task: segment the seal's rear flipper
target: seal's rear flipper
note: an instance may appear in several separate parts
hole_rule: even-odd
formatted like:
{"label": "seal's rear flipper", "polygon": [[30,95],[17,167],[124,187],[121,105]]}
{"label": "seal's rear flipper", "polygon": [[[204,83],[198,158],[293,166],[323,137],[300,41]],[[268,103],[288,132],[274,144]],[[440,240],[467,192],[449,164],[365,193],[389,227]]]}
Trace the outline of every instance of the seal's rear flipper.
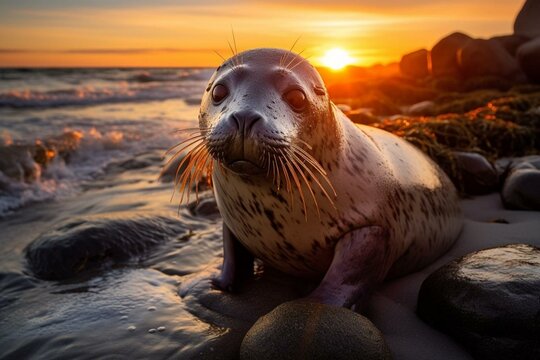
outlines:
{"label": "seal's rear flipper", "polygon": [[237,286],[244,279],[252,275],[254,258],[238,240],[234,235],[224,223],[223,228],[223,264],[220,276],[217,278],[213,279],[213,284],[220,289],[230,291],[234,291]]}
{"label": "seal's rear flipper", "polygon": [[344,235],[336,244],[332,262],[326,274],[318,287],[309,295],[307,299],[327,304],[349,308],[355,307],[367,299],[366,295],[370,292],[372,288],[383,280],[390,266],[388,259],[388,231],[378,226],[370,226],[354,230]]}

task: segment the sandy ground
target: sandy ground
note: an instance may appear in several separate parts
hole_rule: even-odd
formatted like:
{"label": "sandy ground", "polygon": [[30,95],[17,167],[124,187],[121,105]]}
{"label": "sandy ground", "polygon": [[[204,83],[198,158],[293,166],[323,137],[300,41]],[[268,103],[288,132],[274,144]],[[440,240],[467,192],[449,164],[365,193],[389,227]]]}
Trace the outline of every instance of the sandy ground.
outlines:
{"label": "sandy ground", "polygon": [[[488,248],[517,243],[521,243],[540,246],[540,212],[524,211],[513,211],[504,209],[497,193],[491,195],[462,200],[462,206],[466,220],[464,228],[458,240],[448,253],[426,268],[421,271],[385,284],[372,298],[369,311],[367,315],[383,333],[396,359],[469,359],[473,358],[462,347],[446,335],[435,330],[420,320],[415,313],[418,292],[423,281],[430,273],[452,260],[472,252]],[[509,224],[493,223],[498,219],[505,219]]]}

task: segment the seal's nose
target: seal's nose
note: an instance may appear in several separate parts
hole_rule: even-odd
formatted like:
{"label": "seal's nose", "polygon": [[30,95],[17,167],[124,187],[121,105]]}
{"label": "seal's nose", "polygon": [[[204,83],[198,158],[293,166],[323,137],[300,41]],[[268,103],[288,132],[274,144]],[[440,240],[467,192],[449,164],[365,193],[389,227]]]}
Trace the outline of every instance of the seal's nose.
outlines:
{"label": "seal's nose", "polygon": [[232,113],[230,117],[232,121],[236,126],[238,131],[245,136],[249,134],[255,124],[262,119],[262,115],[259,113],[250,109],[246,109]]}

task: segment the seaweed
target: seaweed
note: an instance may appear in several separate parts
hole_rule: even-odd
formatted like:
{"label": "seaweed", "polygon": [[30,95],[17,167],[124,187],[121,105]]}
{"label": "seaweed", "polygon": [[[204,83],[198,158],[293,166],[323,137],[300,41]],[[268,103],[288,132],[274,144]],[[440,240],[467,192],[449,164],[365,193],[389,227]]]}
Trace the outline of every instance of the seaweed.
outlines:
{"label": "seaweed", "polygon": [[383,120],[373,126],[386,130],[406,139],[428,155],[441,166],[459,188],[461,184],[461,175],[456,163],[455,152],[474,152],[482,155],[492,162],[501,157],[514,157],[540,153],[540,113],[537,108],[540,104],[540,96],[536,94],[531,94],[526,96],[510,95],[490,101],[486,105],[461,114],[457,113],[441,115],[433,117],[402,117]]}

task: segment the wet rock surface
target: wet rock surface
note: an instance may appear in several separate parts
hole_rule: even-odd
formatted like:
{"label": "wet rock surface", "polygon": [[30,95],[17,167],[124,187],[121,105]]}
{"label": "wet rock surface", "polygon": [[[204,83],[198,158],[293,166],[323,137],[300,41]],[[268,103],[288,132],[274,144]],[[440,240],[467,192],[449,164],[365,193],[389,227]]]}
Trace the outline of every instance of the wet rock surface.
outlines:
{"label": "wet rock surface", "polygon": [[169,239],[185,234],[187,231],[177,219],[157,216],[114,220],[95,218],[88,218],[76,219],[60,225],[38,237],[25,250],[28,267],[36,277],[49,280],[67,279],[83,272],[99,268],[106,265],[112,265],[132,261],[136,262],[142,257],[148,254],[149,250]]}
{"label": "wet rock surface", "polygon": [[480,251],[467,255],[444,266],[433,273],[423,282],[419,292],[417,313],[420,317],[429,324],[453,336],[469,348],[475,358],[482,359],[538,359],[540,355],[539,331],[540,327],[540,249],[529,245],[517,244]]}
{"label": "wet rock surface", "polygon": [[391,355],[381,333],[368,319],[347,309],[302,301],[293,301],[281,305],[257,321],[245,336],[240,349],[240,358],[245,360],[250,359],[368,359],[378,360],[391,359]]}
{"label": "wet rock surface", "polygon": [[540,170],[533,167],[532,165],[524,163],[520,165],[517,169],[511,171],[505,181],[501,194],[502,199],[505,206],[510,209],[527,210],[540,210]]}
{"label": "wet rock surface", "polygon": [[456,162],[460,172],[463,189],[467,194],[475,195],[486,194],[496,190],[498,185],[498,175],[493,165],[484,157],[479,154],[463,152],[454,152]]}

